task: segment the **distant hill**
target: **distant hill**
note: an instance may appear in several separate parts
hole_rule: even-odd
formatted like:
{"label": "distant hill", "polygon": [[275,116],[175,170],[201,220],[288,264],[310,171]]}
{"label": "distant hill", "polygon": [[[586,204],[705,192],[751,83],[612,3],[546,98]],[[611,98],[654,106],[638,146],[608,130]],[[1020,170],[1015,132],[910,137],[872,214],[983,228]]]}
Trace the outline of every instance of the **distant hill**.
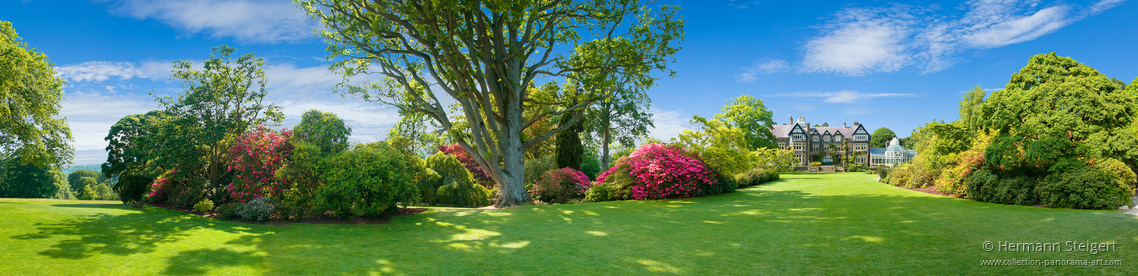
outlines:
{"label": "distant hill", "polygon": [[87,165],[72,165],[72,166],[68,168],[63,170],[64,174],[68,175],[73,172],[79,170],[88,170],[98,172],[102,173],[101,172],[101,164],[91,164]]}

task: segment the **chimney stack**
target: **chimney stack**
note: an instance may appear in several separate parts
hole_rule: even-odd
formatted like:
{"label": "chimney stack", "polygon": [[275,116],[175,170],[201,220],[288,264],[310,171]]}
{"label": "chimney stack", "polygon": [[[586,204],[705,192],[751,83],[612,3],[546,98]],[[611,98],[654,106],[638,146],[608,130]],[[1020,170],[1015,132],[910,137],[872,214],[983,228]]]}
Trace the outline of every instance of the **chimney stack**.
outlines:
{"label": "chimney stack", "polygon": [[789,120],[789,125],[793,125],[794,124],[792,115]]}
{"label": "chimney stack", "polygon": [[859,126],[859,122],[853,122],[854,127],[858,127]]}
{"label": "chimney stack", "polygon": [[843,128],[848,128],[847,124],[844,122],[843,123]]}

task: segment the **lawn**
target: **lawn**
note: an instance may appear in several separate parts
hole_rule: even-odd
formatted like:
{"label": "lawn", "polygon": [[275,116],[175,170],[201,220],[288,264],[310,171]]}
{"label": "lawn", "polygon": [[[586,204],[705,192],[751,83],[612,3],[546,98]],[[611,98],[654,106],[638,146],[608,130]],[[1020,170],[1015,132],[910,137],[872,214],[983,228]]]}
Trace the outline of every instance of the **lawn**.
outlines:
{"label": "lawn", "polygon": [[[10,275],[289,274],[487,274],[491,275],[636,274],[644,273],[713,275],[726,274],[1106,274],[1136,275],[1138,271],[1138,218],[1115,211],[1088,211],[1000,205],[936,196],[876,183],[875,176],[859,173],[836,174],[784,174],[782,180],[728,194],[694,199],[531,206],[504,210],[434,208],[427,213],[393,218],[390,224],[265,226],[215,220],[152,207],[141,210],[109,202],[0,199],[0,274]],[[983,250],[985,241],[1036,242],[1117,242],[1117,252],[1004,252]],[[980,266],[981,259],[1097,259],[1122,260],[1122,266]]]}

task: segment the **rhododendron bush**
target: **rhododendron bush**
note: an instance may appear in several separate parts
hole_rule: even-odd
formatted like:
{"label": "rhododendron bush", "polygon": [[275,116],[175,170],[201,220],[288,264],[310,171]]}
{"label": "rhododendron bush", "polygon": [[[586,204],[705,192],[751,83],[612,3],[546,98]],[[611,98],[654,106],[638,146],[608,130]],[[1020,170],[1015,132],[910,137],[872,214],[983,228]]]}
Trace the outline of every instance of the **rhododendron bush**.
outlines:
{"label": "rhododendron bush", "polygon": [[292,132],[288,130],[276,132],[259,125],[257,129],[235,138],[229,153],[233,163],[227,168],[234,173],[233,182],[226,187],[233,199],[244,202],[260,197],[273,196],[279,196],[286,189],[290,187],[286,180],[276,178],[276,171],[282,167],[292,149],[292,144],[288,142]]}
{"label": "rhododendron bush", "polygon": [[679,146],[660,143],[654,143],[645,145],[634,151],[629,156],[619,159],[615,166],[601,174],[597,180],[598,185],[606,185],[611,192],[612,199],[631,199],[636,200],[692,197],[734,191],[728,187],[719,187],[729,183],[721,183],[712,168],[695,156],[685,151]]}
{"label": "rhododendron bush", "polygon": [[568,203],[569,198],[579,198],[585,196],[586,192],[592,185],[587,176],[583,172],[575,170],[571,168],[563,168],[559,169],[552,169],[545,172],[540,180],[534,184],[529,192],[532,198],[547,203]]}
{"label": "rhododendron bush", "polygon": [[484,171],[470,155],[458,144],[454,144],[452,145],[442,145],[438,146],[438,150],[449,155],[454,155],[473,176],[476,182],[484,186],[493,186],[494,184],[488,173]]}

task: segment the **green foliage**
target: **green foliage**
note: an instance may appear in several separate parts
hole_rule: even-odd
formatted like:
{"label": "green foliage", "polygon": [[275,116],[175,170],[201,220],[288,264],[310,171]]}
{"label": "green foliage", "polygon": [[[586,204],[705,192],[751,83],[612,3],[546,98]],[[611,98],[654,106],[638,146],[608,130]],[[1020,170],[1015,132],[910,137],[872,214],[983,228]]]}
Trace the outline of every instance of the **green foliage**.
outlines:
{"label": "green foliage", "polygon": [[[583,123],[577,122],[570,126],[566,130],[556,134],[556,138],[557,144],[555,149],[557,168],[571,168],[579,171],[585,154],[585,150],[581,140],[580,135],[583,130]],[[571,119],[575,116],[577,112],[569,112],[561,117],[560,121],[560,125],[572,124]]]}
{"label": "green foliage", "polygon": [[[100,166],[104,177],[118,177],[120,182],[124,179],[131,178],[149,177],[146,184],[140,184],[140,180],[132,180],[134,184],[143,185],[148,185],[151,180],[166,170],[158,166],[158,162],[150,162],[157,158],[158,151],[164,143],[160,133],[169,119],[165,111],[156,110],[143,114],[134,114],[123,117],[112,126],[104,139],[109,145],[105,148],[108,154],[107,161]],[[119,193],[121,199],[125,195],[127,199],[140,200],[140,195],[147,193],[135,186],[115,185],[114,190]],[[130,187],[130,191],[124,192],[122,187]]]}
{"label": "green foliage", "polygon": [[347,137],[351,135],[351,128],[345,124],[343,120],[333,113],[313,109],[305,112],[302,116],[301,122],[293,129],[293,135],[297,141],[308,143],[316,147],[321,153],[328,154],[332,154],[345,151],[349,146]]}
{"label": "green foliage", "polygon": [[74,194],[61,170],[53,165],[40,166],[29,162],[23,162],[19,155],[6,158],[0,158],[0,197],[21,198],[42,198],[75,199]]}
{"label": "green foliage", "polygon": [[[523,138],[523,130],[546,116],[582,111],[592,103],[611,96],[610,91],[583,90],[587,97],[571,105],[569,101],[547,102],[534,100],[529,89],[538,80],[591,70],[602,71],[591,76],[609,76],[606,71],[627,72],[651,77],[650,70],[666,70],[670,59],[680,48],[674,44],[683,39],[683,20],[676,17],[677,8],[670,5],[649,5],[635,1],[598,1],[587,4],[568,2],[519,2],[507,5],[491,2],[419,4],[410,2],[298,0],[298,5],[329,31],[320,33],[329,43],[330,58],[339,60],[331,68],[344,76],[343,93],[425,114],[446,130],[497,180],[502,196],[498,207],[516,206],[526,199],[521,171],[524,164],[525,150],[552,136],[557,129]],[[352,85],[354,75],[382,73],[383,79],[362,85]],[[605,82],[603,77],[569,76],[572,80],[586,84]],[[406,33],[421,38],[409,43],[401,39],[376,39],[377,37],[406,38]],[[525,109],[551,107],[548,112],[525,114]],[[439,94],[451,97],[454,105],[446,104]],[[460,28],[441,28],[437,26],[464,26]],[[458,114],[467,124],[460,124]],[[355,11],[367,10],[362,16]]]}
{"label": "green foliage", "polygon": [[734,192],[739,186],[734,175],[726,173],[712,166],[712,171],[714,172],[716,179],[716,185],[709,185],[706,183],[700,183],[700,189],[704,195],[713,195]]}
{"label": "green foliage", "polygon": [[146,194],[150,192],[149,190],[154,177],[150,177],[142,175],[130,174],[121,174],[113,189],[118,194],[118,198],[124,203],[141,202]]}
{"label": "green foliage", "polygon": [[1114,159],[1099,160],[1100,161],[1092,166],[1085,166],[1062,173],[1049,175],[1041,182],[1036,190],[1042,203],[1055,208],[1098,209],[1107,210],[1131,204],[1131,198],[1134,194],[1135,173],[1123,163]]}
{"label": "green foliage", "polygon": [[885,127],[881,127],[873,131],[871,135],[870,142],[870,147],[875,148],[885,148],[887,144],[892,138],[896,137],[896,134],[891,130]]}
{"label": "green foliage", "polygon": [[413,156],[406,155],[384,142],[375,142],[354,146],[348,151],[327,158],[323,164],[321,177],[323,184],[316,190],[316,202],[321,209],[330,211],[334,216],[344,217],[351,216],[377,216],[386,214],[394,210],[397,202],[408,204],[417,202],[419,194],[416,184],[425,173],[422,161]]}
{"label": "green foliage", "polygon": [[184,93],[173,97],[154,97],[163,108],[169,119],[163,126],[157,139],[164,146],[154,150],[153,155],[159,167],[180,169],[189,181],[195,185],[186,186],[177,193],[191,193],[175,197],[195,200],[178,204],[183,207],[196,202],[198,197],[209,197],[223,185],[229,184],[230,173],[227,168],[230,140],[255,126],[268,123],[275,124],[284,119],[279,106],[262,103],[268,93],[263,60],[250,53],[234,58],[230,56],[237,50],[227,46],[214,47],[210,58],[203,62],[204,67],[194,67],[191,61],[181,60],[173,62],[172,79],[183,81]]}
{"label": "green foliage", "polygon": [[423,181],[419,182],[418,186],[420,190],[421,202],[436,204],[477,207],[489,205],[490,190],[475,183],[473,176],[455,156],[440,152],[426,158],[426,165],[429,169]]}
{"label": "green foliage", "polygon": [[[631,175],[631,168],[628,162],[630,160],[627,156],[617,160],[613,167],[603,181],[599,181],[593,186],[606,185],[608,190],[607,194],[611,196],[606,200],[628,200],[632,199],[632,189],[635,185],[634,179]],[[599,198],[595,198],[588,201],[604,201]]]}
{"label": "green foliage", "polygon": [[980,201],[1005,204],[1028,205],[1034,205],[1039,203],[1039,198],[1035,191],[1038,179],[1022,175],[1007,177],[1001,177],[985,169],[983,169],[968,176],[967,183],[967,191],[968,197]]}
{"label": "green foliage", "polygon": [[464,207],[478,207],[490,205],[490,196],[492,191],[480,185],[474,183],[458,181],[452,181],[438,188],[436,195],[440,204]]}
{"label": "green foliage", "polygon": [[746,150],[752,150],[760,148],[777,148],[776,141],[771,129],[775,123],[772,118],[773,112],[767,109],[764,104],[763,100],[755,98],[749,95],[742,95],[734,99],[729,100],[727,104],[723,106],[723,112],[715,115],[715,119],[725,122],[728,126],[735,127],[741,130]]}
{"label": "green foliage", "polygon": [[76,170],[67,175],[67,179],[73,191],[78,191],[82,189],[86,185],[77,185],[81,178],[89,177],[94,179],[96,183],[105,183],[109,184],[110,180],[103,176],[101,173],[93,171],[87,170]]}
{"label": "green foliage", "polygon": [[25,162],[43,167],[54,166],[58,167],[70,163],[74,149],[68,142],[73,139],[66,119],[58,116],[61,105],[64,81],[57,74],[45,54],[33,51],[18,35],[10,21],[0,21],[0,104],[0,154],[16,153]]}
{"label": "green foliage", "polygon": [[432,132],[431,129],[438,129],[437,123],[431,120],[424,113],[406,112],[401,112],[402,117],[388,132],[389,141],[394,137],[403,137],[407,139],[407,148],[417,155],[426,156],[436,151],[437,146],[444,144],[444,139],[440,136],[438,132]]}
{"label": "green foliage", "polygon": [[672,140],[672,143],[680,145],[690,152],[696,153],[703,161],[715,169],[727,174],[732,175],[740,173],[755,166],[755,162],[744,133],[741,129],[731,126],[717,119],[709,120],[694,114],[691,121],[693,125],[699,125],[700,131],[685,130]]}
{"label": "green foliage", "polygon": [[603,172],[600,158],[595,150],[587,150],[584,156],[584,160],[581,166],[581,170],[590,180],[595,180],[599,173]]}
{"label": "green foliage", "polygon": [[814,162],[809,162],[808,166],[821,166],[822,164],[821,162],[817,161],[812,161]]}
{"label": "green foliage", "polygon": [[985,153],[989,168],[1006,171],[1025,170],[1046,170],[1052,173],[1059,173],[1069,169],[1081,166],[1082,160],[1113,158],[1129,162],[1137,155],[1138,138],[1127,127],[1131,125],[1138,110],[1134,96],[1124,91],[1122,86],[1093,68],[1067,57],[1061,57],[1052,53],[1033,56],[1025,67],[1013,75],[1003,90],[994,92],[985,102],[977,115],[981,127],[999,131]]}
{"label": "green foliage", "polygon": [[193,208],[195,212],[202,213],[206,213],[212,211],[214,208],[214,203],[212,200],[206,199],[202,199],[202,200],[196,203]]}
{"label": "green foliage", "polygon": [[735,179],[738,184],[738,188],[744,188],[754,186],[778,179],[778,174],[777,170],[768,170],[761,168],[754,168],[746,172],[736,175]]}
{"label": "green foliage", "polygon": [[237,209],[238,203],[228,203],[220,205],[216,208],[215,213],[218,214],[218,218],[223,219],[229,219],[237,217]]}
{"label": "green foliage", "polygon": [[754,160],[755,168],[761,168],[766,169],[775,173],[789,171],[789,169],[797,163],[797,159],[794,158],[794,152],[791,150],[781,150],[777,148],[759,148],[752,152]]}
{"label": "green foliage", "polygon": [[537,182],[546,171],[556,168],[552,156],[547,155],[545,156],[541,156],[531,159],[526,160],[524,164],[524,180],[526,184],[532,184]]}
{"label": "green foliage", "polygon": [[599,183],[594,185],[587,190],[585,195],[584,202],[600,202],[613,200],[614,196],[613,186],[609,184],[605,183]]}
{"label": "green foliage", "polygon": [[965,94],[965,95],[959,105],[959,110],[960,119],[959,121],[965,129],[971,132],[979,130],[981,118],[975,115],[981,112],[980,110],[983,106],[986,93],[978,85]]}

